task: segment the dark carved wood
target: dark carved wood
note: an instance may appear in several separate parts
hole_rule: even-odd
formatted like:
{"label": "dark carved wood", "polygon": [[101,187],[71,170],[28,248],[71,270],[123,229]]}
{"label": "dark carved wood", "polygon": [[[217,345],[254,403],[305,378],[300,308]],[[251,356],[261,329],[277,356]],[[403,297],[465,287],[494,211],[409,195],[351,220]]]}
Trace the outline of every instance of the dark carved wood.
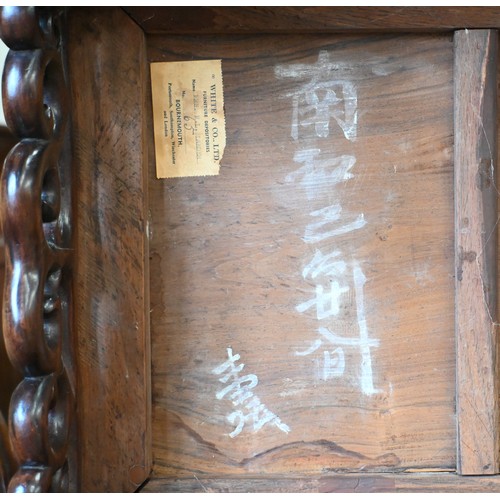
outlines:
{"label": "dark carved wood", "polygon": [[8,484],[8,492],[64,491],[69,488],[68,446],[70,442],[74,404],[73,385],[70,379],[72,367],[67,365],[71,350],[69,325],[71,257],[70,197],[67,190],[62,196],[62,180],[68,181],[69,106],[60,47],[60,24],[63,11],[31,7],[3,7],[0,17],[0,29],[3,40],[10,48],[6,61],[2,82],[4,111],[9,128],[19,140],[6,157],[1,178],[0,216],[5,242],[5,279],[2,321],[6,351],[12,364],[24,377],[13,393],[9,407],[8,432],[2,464],[0,483]]}
{"label": "dark carved wood", "polygon": [[16,462],[13,455],[8,436],[8,428],[1,412],[0,413],[0,493],[5,493],[8,485],[8,480],[12,475],[15,468],[16,470]]}

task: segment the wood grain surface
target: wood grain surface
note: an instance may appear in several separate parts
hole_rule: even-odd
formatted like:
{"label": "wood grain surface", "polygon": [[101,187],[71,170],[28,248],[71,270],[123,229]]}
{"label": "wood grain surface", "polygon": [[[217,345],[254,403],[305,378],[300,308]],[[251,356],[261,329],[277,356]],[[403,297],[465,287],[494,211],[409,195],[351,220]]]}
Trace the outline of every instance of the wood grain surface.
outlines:
{"label": "wood grain surface", "polygon": [[[221,58],[224,77],[227,143],[219,177],[155,180],[153,160],[150,166],[150,204],[152,216],[151,277],[154,477],[191,479],[235,473],[239,478],[283,474],[296,477],[346,471],[454,470],[456,462],[453,234],[453,45],[451,36],[244,36],[148,36],[149,60],[158,61]],[[249,418],[239,430],[236,400],[221,394],[232,380],[221,366],[228,358],[228,347],[244,366],[241,373],[260,403],[290,429],[287,434],[277,423],[256,429]],[[318,293],[338,282],[331,273],[329,283],[315,279],[310,265],[319,252],[330,257],[329,264],[341,272],[336,256],[346,264],[340,310],[320,311]],[[321,327],[353,340],[364,331],[373,341],[370,348],[371,387],[366,356],[355,346],[343,348],[345,367],[341,377],[338,347],[317,334]],[[310,120],[309,112],[327,99],[340,113]],[[339,158],[355,160],[339,183]],[[364,284],[364,312],[358,308],[360,283]],[[345,225],[359,221],[358,230],[345,231]],[[340,204],[342,217],[334,216]]]}
{"label": "wood grain surface", "polygon": [[[0,411],[4,416],[8,416],[8,410],[10,398],[14,389],[21,379],[21,375],[14,370],[8,359],[2,335],[0,333],[0,378],[1,382],[0,399]],[[2,166],[6,156],[10,150],[16,143],[15,139],[6,127],[0,127],[0,163]],[[3,290],[4,282],[4,262],[5,254],[3,233],[0,236],[0,290]]]}
{"label": "wood grain surface", "polygon": [[75,325],[78,384],[78,406],[80,491],[122,492],[133,491],[148,477],[151,465],[150,448],[150,416],[148,310],[147,181],[146,177],[147,147],[144,138],[147,131],[145,120],[147,73],[144,33],[119,9],[71,9],[68,21],[68,49],[69,71],[72,88],[75,176],[76,264],[74,280]]}
{"label": "wood grain surface", "polygon": [[456,6],[438,7],[352,7],[315,6],[311,7],[248,7],[152,7],[136,6],[124,8],[126,12],[148,33],[180,34],[279,33],[299,33],[366,32],[395,31],[399,32],[416,31],[424,32],[435,31],[451,31],[458,28],[500,28],[500,7],[460,7]]}
{"label": "wood grain surface", "polygon": [[403,493],[419,492],[426,493],[459,493],[500,492],[500,476],[460,476],[454,473],[426,472],[422,473],[385,473],[333,474],[321,476],[313,476],[291,477],[287,476],[257,477],[206,477],[199,475],[189,478],[152,478],[140,492],[149,493],[169,492],[190,493],[264,493],[268,492],[277,493],[384,493],[398,492]]}
{"label": "wood grain surface", "polygon": [[499,470],[499,430],[497,343],[497,257],[498,191],[496,186],[497,136],[497,85],[498,33],[492,30],[465,30],[455,32],[455,218],[457,390],[458,471],[463,474],[497,474]]}

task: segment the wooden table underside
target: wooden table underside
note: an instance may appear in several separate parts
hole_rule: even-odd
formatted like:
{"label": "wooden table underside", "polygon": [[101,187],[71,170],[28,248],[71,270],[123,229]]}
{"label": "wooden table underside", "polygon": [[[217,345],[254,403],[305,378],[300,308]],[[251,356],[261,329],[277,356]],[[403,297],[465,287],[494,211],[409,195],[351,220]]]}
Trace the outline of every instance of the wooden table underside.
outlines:
{"label": "wooden table underside", "polygon": [[[134,491],[150,476],[142,491],[499,491],[498,379],[496,331],[497,193],[494,168],[497,160],[497,32],[499,8],[206,8],[76,8],[57,14],[62,23],[51,24],[43,11],[22,8],[15,15],[32,21],[15,30],[13,12],[2,11],[2,35],[16,56],[61,61],[62,74],[43,62],[36,101],[28,105],[42,113],[18,122],[16,104],[27,91],[22,86],[7,98],[19,150],[35,138],[61,154],[56,177],[47,160],[41,163],[31,195],[42,196],[42,215],[33,218],[34,238],[7,204],[26,203],[12,188],[19,168],[30,167],[25,155],[11,153],[3,171],[3,223],[6,253],[3,331],[10,359],[23,375],[22,394],[39,394],[44,411],[33,435],[13,432],[34,423],[31,415],[16,424],[16,410],[29,396],[13,398],[5,440],[13,445],[13,456],[2,459],[4,484],[18,470],[10,489],[65,489],[88,491]],[[219,177],[159,180],[155,178],[148,62],[222,58],[228,139]],[[45,351],[22,348],[24,358],[16,358],[24,331],[41,331],[42,321],[27,330],[15,307],[34,291],[15,297],[16,261],[25,267],[38,247],[44,248],[43,280],[33,311],[47,323],[56,309],[64,330],[52,365]],[[234,406],[225,395],[221,364],[237,354],[253,387],[251,396],[277,418],[260,429],[227,418]],[[327,130],[300,113],[309,75],[340,97],[341,114],[329,115]],[[52,438],[51,407],[62,413],[69,449],[61,443],[58,453],[28,444],[41,433]],[[319,308],[319,290],[342,289],[341,310]],[[343,370],[333,363],[340,352],[332,339],[351,339],[342,349]],[[331,272],[323,282],[317,263],[323,255]],[[69,92],[60,105],[64,79]],[[358,348],[363,334],[369,348]]]}

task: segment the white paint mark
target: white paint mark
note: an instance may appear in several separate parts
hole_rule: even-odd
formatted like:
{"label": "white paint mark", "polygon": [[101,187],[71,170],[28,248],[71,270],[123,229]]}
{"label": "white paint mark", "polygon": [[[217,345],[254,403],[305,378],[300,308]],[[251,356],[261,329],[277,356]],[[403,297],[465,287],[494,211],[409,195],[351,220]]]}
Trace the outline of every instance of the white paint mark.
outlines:
{"label": "white paint mark", "polygon": [[[341,69],[341,64],[337,63],[331,63],[329,59],[329,53],[325,50],[321,50],[318,55],[318,60],[314,65],[308,64],[278,65],[275,68],[275,75],[277,78],[314,79],[318,80],[321,75],[326,72],[326,73],[337,71]],[[342,64],[342,66],[347,66],[346,64]]]}
{"label": "white paint mark", "polygon": [[324,380],[334,377],[339,377],[343,375],[345,370],[345,358],[343,348],[358,348],[361,356],[360,371],[360,385],[362,393],[370,396],[381,391],[374,388],[371,352],[370,348],[379,346],[379,340],[369,338],[366,317],[364,301],[364,287],[367,281],[365,275],[357,263],[353,264],[353,277],[356,300],[356,312],[358,324],[359,337],[342,337],[331,332],[328,328],[322,327],[318,327],[318,332],[322,339],[316,339],[312,345],[307,350],[294,352],[298,356],[306,356],[312,354],[320,348],[325,341],[334,347],[334,351],[326,350],[323,351],[323,368],[321,378]]}
{"label": "white paint mark", "polygon": [[325,381],[332,377],[339,377],[343,375],[345,370],[345,359],[344,352],[342,348],[338,347],[331,351],[324,351],[323,378]]}
{"label": "white paint mark", "polygon": [[353,277],[355,289],[357,316],[359,331],[359,337],[362,342],[360,346],[361,358],[361,389],[364,394],[368,395],[372,395],[381,391],[374,389],[370,344],[365,313],[364,298],[364,286],[367,280],[363,272],[359,266],[355,265],[353,269]]}
{"label": "white paint mark", "polygon": [[349,292],[349,287],[341,286],[338,281],[332,281],[330,284],[330,291],[325,291],[322,285],[316,285],[316,293],[314,298],[300,304],[296,306],[296,310],[300,313],[302,313],[314,306],[316,307],[316,316],[318,320],[322,320],[334,316],[338,315],[340,308],[340,298],[341,294]]}
{"label": "white paint mark", "polygon": [[[258,378],[252,374],[243,377],[239,377],[232,383],[216,394],[217,399],[221,399],[229,393],[234,391],[230,398],[234,400],[235,404],[240,404],[246,400],[249,396],[247,395],[251,394],[250,390],[257,386],[258,382]],[[229,377],[234,377],[234,374],[238,372],[235,370],[225,377],[218,379],[222,382],[226,382]]]}
{"label": "white paint mark", "polygon": [[364,214],[359,214],[356,219],[352,222],[344,224],[337,228],[324,232],[318,232],[324,226],[339,221],[342,211],[340,204],[335,204],[310,213],[311,216],[320,218],[319,222],[314,222],[307,225],[303,239],[307,243],[315,243],[336,236],[348,233],[366,226],[366,221],[364,218]]}
{"label": "white paint mark", "polygon": [[[299,140],[299,126],[304,128],[313,126],[316,137],[328,137],[330,130],[330,121],[332,117],[342,130],[346,139],[352,141],[356,140],[358,119],[357,108],[357,92],[353,83],[343,79],[334,79],[330,78],[341,68],[340,64],[331,62],[327,51],[323,50],[319,52],[317,63],[311,64],[279,65],[275,67],[275,77],[280,78],[291,78],[301,80],[308,80],[296,91],[285,95],[292,98],[293,109],[292,116],[291,135],[294,140]],[[342,64],[344,70],[346,65]]]}
{"label": "white paint mark", "polygon": [[305,389],[309,388],[309,382],[303,379],[299,380],[293,380],[289,378],[284,378],[283,380],[284,390],[278,394],[283,398],[289,398],[290,396],[294,396],[300,393]]}
{"label": "white paint mark", "polygon": [[307,350],[303,351],[295,351],[296,356],[307,356],[313,353],[320,347],[322,343],[322,339],[316,339],[313,343]]}
{"label": "white paint mark", "polygon": [[299,120],[299,115],[298,111],[299,107],[299,100],[298,96],[293,96],[292,117],[291,135],[294,140],[297,140],[299,135],[299,126],[298,128]]}
{"label": "white paint mark", "polygon": [[[285,182],[298,182],[304,189],[309,200],[317,200],[322,190],[353,179],[352,168],[357,161],[353,155],[343,155],[335,157],[322,157],[320,148],[311,141],[311,129],[317,138],[329,137],[333,119],[341,129],[345,137],[350,141],[356,140],[358,127],[357,90],[353,82],[336,77],[342,70],[355,68],[352,64],[340,64],[331,62],[327,51],[321,50],[314,64],[279,65],[275,67],[276,78],[300,80],[298,87],[285,95],[292,100],[292,113],[291,136],[297,142],[304,131],[309,134],[307,148],[296,151],[293,160],[302,166],[286,176]],[[325,380],[343,375],[345,371],[345,349],[359,349],[361,359],[360,384],[363,394],[371,395],[380,391],[374,389],[370,347],[378,347],[380,341],[369,338],[364,303],[364,286],[367,280],[359,266],[354,263],[352,276],[354,281],[357,320],[359,331],[359,338],[340,337],[323,326],[318,329],[319,336],[306,350],[294,352],[299,357],[309,356],[328,343],[328,349],[323,348],[322,367],[320,367],[321,359],[314,358],[319,378]],[[325,255],[320,249],[315,249],[314,255],[302,272],[303,278],[318,279],[327,277],[342,278],[342,283],[333,278],[315,284],[315,297],[296,306],[299,314],[315,308],[316,318],[320,321],[336,316],[340,313],[341,298],[351,290],[345,283],[346,263],[337,249]],[[342,217],[342,206],[337,203],[309,213],[315,220],[307,225],[302,240],[310,245],[360,229],[367,224],[363,213],[353,216]],[[383,76],[392,72],[384,64],[377,65],[373,62],[372,73]],[[394,173],[398,172],[395,164]]]}
{"label": "white paint mark", "polygon": [[313,258],[304,268],[302,274],[303,278],[307,278],[309,276],[314,280],[318,275],[329,276],[338,276],[342,274],[346,271],[346,262],[337,258],[341,256],[341,251],[334,251],[325,255],[320,250],[316,250]]}
{"label": "white paint mark", "polygon": [[340,345],[352,347],[361,347],[367,345],[370,347],[378,347],[380,342],[376,339],[371,339],[353,338],[342,337],[334,334],[324,327],[318,328],[318,332],[321,335],[333,345]]}
{"label": "white paint mark", "polygon": [[236,369],[237,373],[242,370],[245,365],[242,364],[235,368],[234,362],[240,360],[240,354],[232,355],[232,348],[227,348],[228,357],[229,359],[225,362],[211,371],[217,375],[221,374],[230,368],[232,369],[229,375],[221,381],[225,383]]}
{"label": "white paint mark", "polygon": [[358,121],[357,100],[357,93],[354,84],[350,82],[344,82],[342,89],[344,100],[344,107],[343,111],[338,108],[334,109],[333,114],[334,118],[342,129],[344,133],[345,138],[351,141],[356,141]]}
{"label": "white paint mark", "polygon": [[387,66],[373,66],[372,69],[372,73],[378,76],[385,76],[390,75],[393,71]]}
{"label": "white paint mark", "polygon": [[[245,424],[245,418],[244,414],[240,411],[236,411],[227,416],[227,419],[229,423],[236,426],[234,430],[228,435],[232,438],[233,438],[240,434],[242,431]],[[238,422],[236,425],[236,420]]]}
{"label": "white paint mark", "polygon": [[236,428],[228,435],[233,438],[240,434],[247,423],[251,423],[255,432],[261,429],[264,425],[269,424],[276,426],[282,431],[288,433],[291,429],[285,424],[261,402],[259,398],[253,394],[252,390],[258,385],[258,377],[253,374],[242,376],[239,375],[245,365],[242,363],[237,366],[234,363],[240,359],[240,354],[233,355],[232,348],[227,348],[228,360],[212,370],[213,374],[220,375],[229,371],[218,380],[225,384],[229,382],[229,384],[221,390],[216,393],[216,398],[220,400],[224,398],[231,400],[233,405],[238,408],[227,416],[228,422]]}
{"label": "white paint mark", "polygon": [[393,203],[398,197],[399,196],[395,193],[391,191],[389,191],[385,198],[386,203]]}
{"label": "white paint mark", "polygon": [[350,171],[356,162],[355,156],[344,155],[333,157],[320,158],[321,150],[317,148],[301,150],[295,153],[294,158],[295,163],[303,164],[303,166],[287,175],[285,179],[286,182],[294,182],[299,178],[300,180],[299,185],[305,188],[308,200],[317,198],[319,189],[327,185],[330,187],[353,178],[353,174]]}
{"label": "white paint mark", "polygon": [[415,281],[416,281],[418,285],[423,286],[421,287],[427,286],[434,281],[433,275],[430,271],[430,266],[429,262],[424,262],[419,264],[413,263]]}

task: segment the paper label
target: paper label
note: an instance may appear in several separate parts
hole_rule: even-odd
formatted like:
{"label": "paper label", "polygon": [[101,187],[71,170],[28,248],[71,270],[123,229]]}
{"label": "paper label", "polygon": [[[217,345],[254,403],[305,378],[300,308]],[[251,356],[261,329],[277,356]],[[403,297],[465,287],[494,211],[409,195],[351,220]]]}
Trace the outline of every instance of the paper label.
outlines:
{"label": "paper label", "polygon": [[168,178],[192,176],[218,175],[221,160],[226,143],[221,60],[207,60],[205,61],[170,62],[151,63],[152,96],[157,178]]}

